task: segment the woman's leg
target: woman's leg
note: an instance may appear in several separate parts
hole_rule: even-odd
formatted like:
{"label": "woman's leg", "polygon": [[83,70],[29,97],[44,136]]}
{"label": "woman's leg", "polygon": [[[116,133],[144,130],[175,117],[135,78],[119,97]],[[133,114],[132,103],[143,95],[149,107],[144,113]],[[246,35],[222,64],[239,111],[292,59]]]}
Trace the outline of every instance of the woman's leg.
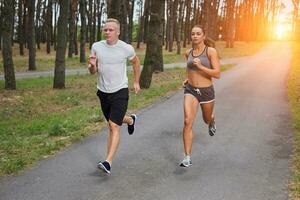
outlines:
{"label": "woman's leg", "polygon": [[185,155],[190,155],[192,150],[192,146],[193,134],[192,129],[193,123],[197,113],[198,109],[199,102],[198,101],[194,96],[190,95],[185,95],[184,98],[184,122],[183,135],[183,139]]}
{"label": "woman's leg", "polygon": [[207,103],[201,104],[202,113],[203,119],[206,124],[208,124],[209,128],[209,133],[212,137],[214,135],[216,130],[214,116],[213,117],[214,102],[209,102],[211,103]]}
{"label": "woman's leg", "polygon": [[201,104],[202,113],[203,119],[206,124],[210,124],[214,119],[213,119],[214,117],[213,116],[214,102],[209,102],[211,103],[205,103]]}

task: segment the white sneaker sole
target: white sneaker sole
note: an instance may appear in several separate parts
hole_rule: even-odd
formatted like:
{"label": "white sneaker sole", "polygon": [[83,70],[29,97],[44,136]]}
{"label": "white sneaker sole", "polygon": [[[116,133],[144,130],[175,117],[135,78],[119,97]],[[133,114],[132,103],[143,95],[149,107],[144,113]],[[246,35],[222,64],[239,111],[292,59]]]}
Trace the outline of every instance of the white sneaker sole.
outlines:
{"label": "white sneaker sole", "polygon": [[184,165],[186,164],[182,163],[181,162],[180,167],[185,167],[186,168],[192,166],[192,164]]}

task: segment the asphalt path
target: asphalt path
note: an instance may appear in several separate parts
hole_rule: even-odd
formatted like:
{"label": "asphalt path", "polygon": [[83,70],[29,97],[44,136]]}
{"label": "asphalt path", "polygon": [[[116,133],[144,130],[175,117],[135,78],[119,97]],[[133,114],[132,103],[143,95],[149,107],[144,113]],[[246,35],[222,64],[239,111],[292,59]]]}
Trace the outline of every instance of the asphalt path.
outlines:
{"label": "asphalt path", "polygon": [[199,112],[193,128],[195,134],[192,157],[193,165],[187,169],[179,167],[179,163],[183,156],[182,138],[183,116],[182,104],[183,95],[181,91],[154,104],[138,112],[138,118],[136,132],[131,136],[127,135],[126,126],[122,127],[120,144],[118,152],[112,165],[112,173],[107,175],[99,171],[96,167],[97,161],[105,157],[106,150],[107,128],[75,144],[54,156],[40,162],[35,166],[19,175],[7,177],[0,179],[0,200],[107,200],[123,200],[127,199],[140,200],[151,200],[155,199],[172,200],[199,200],[281,200],[288,199],[287,186],[290,176],[290,172],[293,135],[290,119],[290,109],[288,103],[286,88],[287,77],[291,59],[291,48],[288,43],[271,43],[255,55],[241,61],[232,69],[223,73],[220,80],[215,81],[216,99],[215,113],[217,126],[217,134],[213,138],[208,135],[207,126],[203,123]]}

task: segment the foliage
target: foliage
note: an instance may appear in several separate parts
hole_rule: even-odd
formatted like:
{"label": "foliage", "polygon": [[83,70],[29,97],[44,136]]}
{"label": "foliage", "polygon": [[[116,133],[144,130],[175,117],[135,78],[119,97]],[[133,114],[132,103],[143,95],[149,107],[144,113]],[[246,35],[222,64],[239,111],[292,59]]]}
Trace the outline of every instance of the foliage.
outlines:
{"label": "foliage", "polygon": [[291,106],[293,122],[293,126],[295,131],[295,152],[293,158],[293,176],[292,181],[290,185],[291,192],[294,199],[300,199],[300,60],[299,56],[300,52],[300,43],[298,42],[293,44],[293,51],[292,64],[289,75],[288,80],[288,93],[289,99]]}

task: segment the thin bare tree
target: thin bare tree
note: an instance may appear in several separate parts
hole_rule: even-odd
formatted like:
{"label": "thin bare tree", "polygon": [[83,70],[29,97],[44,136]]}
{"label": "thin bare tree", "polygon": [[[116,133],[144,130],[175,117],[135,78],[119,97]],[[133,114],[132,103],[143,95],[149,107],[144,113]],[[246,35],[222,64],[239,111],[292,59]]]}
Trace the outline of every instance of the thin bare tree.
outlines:
{"label": "thin bare tree", "polygon": [[19,51],[20,55],[24,56],[24,41],[23,24],[23,0],[19,0],[18,3],[18,35]]}
{"label": "thin bare tree", "polygon": [[80,61],[81,63],[85,63],[86,61],[85,47],[86,41],[86,0],[79,0],[79,5],[81,20],[80,38]]}
{"label": "thin bare tree", "polygon": [[234,46],[234,41],[235,27],[234,16],[235,0],[229,0],[225,1],[227,2],[227,26],[226,33],[227,31],[226,40],[226,47],[229,48],[233,48]]}
{"label": "thin bare tree", "polygon": [[76,13],[78,5],[78,0],[71,0],[70,6],[69,25],[69,43],[68,56],[70,59],[73,55],[75,51],[74,39],[75,31],[75,27]]}
{"label": "thin bare tree", "polygon": [[52,22],[52,18],[53,14],[52,16],[53,11],[52,4],[53,6],[52,0],[48,0],[48,3],[46,11],[45,21],[44,24],[45,22],[46,32],[46,44],[47,42],[46,48],[47,54],[50,54],[51,50],[51,43],[53,35],[52,32],[53,27]]}
{"label": "thin bare tree", "polygon": [[57,46],[55,64],[54,79],[53,88],[57,89],[61,89],[65,87],[65,58],[67,43],[67,36],[66,34],[68,30],[68,19],[70,7],[70,0],[60,0],[59,3],[60,9],[59,13],[57,39]]}
{"label": "thin bare tree", "polygon": [[292,23],[293,21],[293,27],[294,39],[300,40],[300,23],[298,18],[299,16],[298,17],[299,9],[299,5],[300,1],[298,0],[292,0],[294,8],[293,11],[293,18]]}
{"label": "thin bare tree", "polygon": [[35,12],[35,0],[27,0],[28,10],[28,40],[29,58],[29,70],[36,70],[36,65],[35,61],[36,55],[36,46],[35,27],[35,22],[34,24],[35,18],[34,20]]}
{"label": "thin bare tree", "polygon": [[149,24],[149,30],[147,42],[146,52],[143,70],[142,70],[140,83],[142,88],[149,88],[151,84],[152,77],[153,71],[154,73],[155,68],[159,67],[163,65],[162,46],[162,33],[160,27],[164,20],[164,6],[165,0],[152,0],[151,5],[151,12]]}
{"label": "thin bare tree", "polygon": [[14,66],[12,56],[12,42],[11,38],[13,34],[13,26],[14,14],[13,16],[14,7],[13,2],[14,4],[14,0],[5,0],[1,11],[1,15],[3,18],[2,28],[3,44],[3,48],[2,52],[4,71],[5,85],[5,89],[10,90],[15,90],[16,88],[16,83],[15,79]]}

